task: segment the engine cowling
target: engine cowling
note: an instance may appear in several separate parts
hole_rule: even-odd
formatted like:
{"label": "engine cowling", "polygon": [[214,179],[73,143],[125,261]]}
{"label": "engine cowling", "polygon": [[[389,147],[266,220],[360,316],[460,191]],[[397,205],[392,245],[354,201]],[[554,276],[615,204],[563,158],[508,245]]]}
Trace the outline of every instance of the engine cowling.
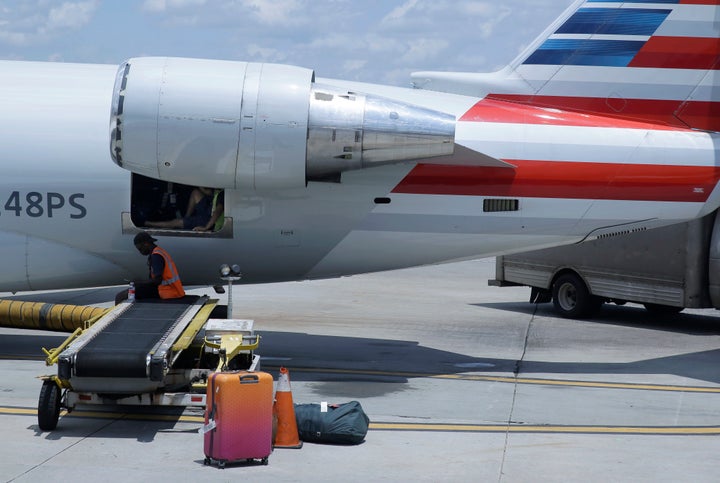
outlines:
{"label": "engine cowling", "polygon": [[453,153],[455,121],[453,116],[404,103],[315,84],[313,70],[287,65],[176,58],[149,58],[129,59],[118,71],[113,96],[111,119],[111,155],[118,165],[133,172],[154,178],[192,185],[257,190],[273,190],[302,187],[310,180],[324,178],[350,170],[409,160],[448,155]]}

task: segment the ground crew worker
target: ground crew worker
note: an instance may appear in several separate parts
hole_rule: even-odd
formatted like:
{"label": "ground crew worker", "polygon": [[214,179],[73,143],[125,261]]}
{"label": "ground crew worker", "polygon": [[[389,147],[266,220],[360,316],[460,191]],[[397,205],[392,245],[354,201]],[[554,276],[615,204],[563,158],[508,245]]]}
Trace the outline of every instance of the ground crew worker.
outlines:
{"label": "ground crew worker", "polygon": [[[134,245],[141,254],[148,256],[149,280],[145,281],[135,281],[136,299],[150,299],[154,298],[167,299],[174,299],[183,297],[185,293],[177,268],[168,252],[155,244],[156,240],[146,232],[139,232],[134,239]],[[116,296],[116,304],[123,300],[127,299],[127,289]]]}

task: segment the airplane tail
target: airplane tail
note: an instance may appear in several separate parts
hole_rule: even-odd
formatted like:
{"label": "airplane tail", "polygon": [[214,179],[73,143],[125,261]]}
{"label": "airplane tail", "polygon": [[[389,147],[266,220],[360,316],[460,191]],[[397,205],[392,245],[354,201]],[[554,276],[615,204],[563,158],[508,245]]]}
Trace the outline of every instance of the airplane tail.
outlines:
{"label": "airplane tail", "polygon": [[720,131],[720,0],[579,0],[569,8],[534,42],[504,70],[491,74],[464,74],[418,73],[413,75],[415,86],[537,106],[555,108],[709,131]]}

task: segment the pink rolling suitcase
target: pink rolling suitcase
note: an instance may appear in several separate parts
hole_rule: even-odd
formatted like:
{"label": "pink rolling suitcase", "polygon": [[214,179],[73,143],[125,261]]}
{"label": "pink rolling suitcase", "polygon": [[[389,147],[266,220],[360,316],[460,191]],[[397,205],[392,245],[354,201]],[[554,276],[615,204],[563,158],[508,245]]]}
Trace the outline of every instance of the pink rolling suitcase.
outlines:
{"label": "pink rolling suitcase", "polygon": [[273,377],[267,372],[257,372],[238,371],[212,373],[207,385],[204,438],[205,465],[216,464],[222,468],[228,463],[243,461],[250,462],[258,460],[265,465],[272,450]]}

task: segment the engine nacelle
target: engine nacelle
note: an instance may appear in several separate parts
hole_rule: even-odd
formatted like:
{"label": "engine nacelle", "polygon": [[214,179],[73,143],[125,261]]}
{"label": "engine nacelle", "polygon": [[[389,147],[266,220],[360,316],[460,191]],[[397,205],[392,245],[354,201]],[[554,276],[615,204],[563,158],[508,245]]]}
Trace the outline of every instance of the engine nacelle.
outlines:
{"label": "engine nacelle", "polygon": [[114,90],[111,119],[111,155],[120,167],[149,177],[191,185],[256,190],[273,190],[302,187],[311,179],[324,178],[350,170],[390,163],[453,154],[455,119],[450,115],[386,99],[315,85],[313,71],[293,66],[180,58],[137,58],[129,60],[119,68]]}

